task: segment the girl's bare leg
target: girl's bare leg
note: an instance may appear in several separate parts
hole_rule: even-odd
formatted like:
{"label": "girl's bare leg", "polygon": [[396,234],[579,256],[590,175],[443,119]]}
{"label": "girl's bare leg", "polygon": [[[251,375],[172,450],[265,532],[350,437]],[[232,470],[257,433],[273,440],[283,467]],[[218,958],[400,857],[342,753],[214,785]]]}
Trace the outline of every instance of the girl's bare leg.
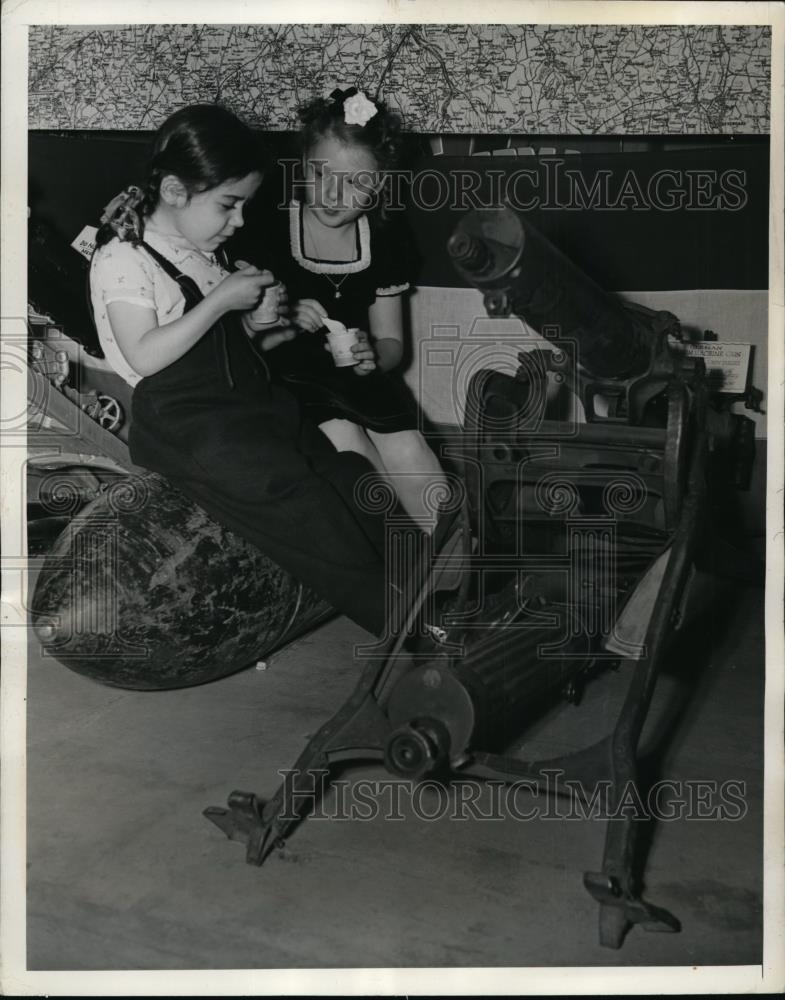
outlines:
{"label": "girl's bare leg", "polygon": [[446,496],[448,487],[446,478],[437,458],[419,431],[411,430],[388,433],[378,433],[368,429],[367,435],[380,456],[384,469],[390,477],[402,505],[409,515],[429,535],[435,526],[435,511],[436,502]]}
{"label": "girl's bare leg", "polygon": [[360,454],[367,458],[379,472],[385,472],[385,467],[377,449],[369,437],[364,428],[348,420],[336,418],[321,423],[319,427],[339,452],[350,451]]}

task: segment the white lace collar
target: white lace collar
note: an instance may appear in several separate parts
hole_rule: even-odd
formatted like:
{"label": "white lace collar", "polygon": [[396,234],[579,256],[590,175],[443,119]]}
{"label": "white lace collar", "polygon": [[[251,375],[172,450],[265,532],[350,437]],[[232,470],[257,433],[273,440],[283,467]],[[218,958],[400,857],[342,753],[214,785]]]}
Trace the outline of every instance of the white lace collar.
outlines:
{"label": "white lace collar", "polygon": [[302,203],[293,199],[289,206],[290,238],[290,248],[295,261],[308,271],[320,274],[347,274],[356,273],[367,268],[370,263],[370,231],[367,216],[361,215],[357,220],[357,232],[359,237],[360,253],[359,260],[345,262],[321,261],[306,257],[303,250],[302,225]]}

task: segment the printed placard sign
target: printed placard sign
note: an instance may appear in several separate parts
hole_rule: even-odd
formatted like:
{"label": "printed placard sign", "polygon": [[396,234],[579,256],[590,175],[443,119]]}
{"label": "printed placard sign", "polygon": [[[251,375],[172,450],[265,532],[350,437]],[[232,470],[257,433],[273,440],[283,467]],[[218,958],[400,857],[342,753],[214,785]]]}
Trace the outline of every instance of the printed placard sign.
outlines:
{"label": "printed placard sign", "polygon": [[746,392],[751,354],[751,344],[712,341],[703,341],[686,345],[686,353],[690,356],[705,358],[709,386],[713,390],[731,394],[742,394]]}
{"label": "printed placard sign", "polygon": [[71,246],[85,257],[89,262],[95,250],[95,241],[97,233],[97,228],[89,225],[84,227],[72,243]]}

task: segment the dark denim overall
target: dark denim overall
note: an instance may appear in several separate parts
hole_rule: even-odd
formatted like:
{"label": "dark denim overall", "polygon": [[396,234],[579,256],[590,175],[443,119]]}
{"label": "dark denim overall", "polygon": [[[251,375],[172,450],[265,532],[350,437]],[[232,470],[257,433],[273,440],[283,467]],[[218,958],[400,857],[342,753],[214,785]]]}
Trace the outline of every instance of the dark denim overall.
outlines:
{"label": "dark denim overall", "polygon": [[[385,600],[383,516],[362,512],[353,499],[358,478],[373,471],[369,462],[353,452],[337,452],[317,426],[304,420],[296,400],[283,388],[272,383],[264,360],[244,331],[236,315],[226,314],[183,356],[159,372],[143,378],[134,389],[129,443],[132,461],[164,476],[220,523],[247,540],[353,620],[376,635],[383,631]],[[204,298],[196,283],[144,241],[140,245],[183,290],[186,312]]]}

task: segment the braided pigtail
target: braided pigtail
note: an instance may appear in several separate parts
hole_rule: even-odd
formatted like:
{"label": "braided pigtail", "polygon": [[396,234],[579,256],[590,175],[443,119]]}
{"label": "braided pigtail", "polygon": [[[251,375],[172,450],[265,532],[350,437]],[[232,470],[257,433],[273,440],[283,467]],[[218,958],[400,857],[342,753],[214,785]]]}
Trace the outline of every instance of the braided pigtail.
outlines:
{"label": "braided pigtail", "polygon": [[158,166],[152,166],[142,192],[142,199],[140,204],[140,208],[144,218],[149,217],[155,209],[158,203],[160,192],[160,188],[163,177],[163,172]]}

